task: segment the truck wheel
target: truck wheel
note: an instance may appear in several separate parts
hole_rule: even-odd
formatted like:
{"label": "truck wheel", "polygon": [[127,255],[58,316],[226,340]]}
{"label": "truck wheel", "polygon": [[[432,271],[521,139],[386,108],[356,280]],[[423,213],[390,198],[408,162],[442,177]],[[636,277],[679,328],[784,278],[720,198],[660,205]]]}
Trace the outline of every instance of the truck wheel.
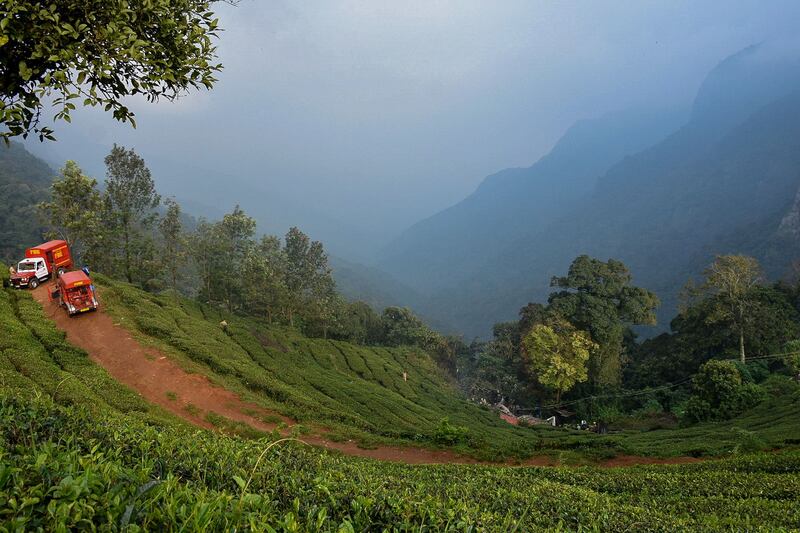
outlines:
{"label": "truck wheel", "polygon": [[59,267],[57,271],[57,277],[60,278],[66,271],[63,267]]}
{"label": "truck wheel", "polygon": [[39,281],[36,277],[32,277],[30,281],[29,282],[29,286],[31,290],[36,289],[39,285]]}

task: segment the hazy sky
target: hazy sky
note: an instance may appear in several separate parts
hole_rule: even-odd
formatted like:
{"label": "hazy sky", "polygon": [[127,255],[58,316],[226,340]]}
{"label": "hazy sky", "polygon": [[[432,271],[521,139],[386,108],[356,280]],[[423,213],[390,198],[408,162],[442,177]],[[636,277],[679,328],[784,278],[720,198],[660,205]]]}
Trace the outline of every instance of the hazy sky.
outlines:
{"label": "hazy sky", "polygon": [[71,124],[57,124],[58,142],[31,147],[56,165],[73,158],[97,178],[103,178],[102,158],[113,142],[134,147],[148,162],[164,195],[176,195],[192,212],[216,216],[239,202],[268,231],[281,232],[295,224],[324,240],[333,251],[361,259],[410,224],[463,198],[488,174],[509,166],[528,166],[545,153],[573,121],[632,106],[687,106],[706,72],[726,56],[752,43],[793,35],[800,21],[800,1],[781,1],[540,1],[530,0],[292,1],[244,0],[236,7],[216,4],[224,29],[218,48],[225,69],[215,90],[187,96],[177,103],[149,105],[134,103],[139,125],[136,131],[97,111],[80,111]]}

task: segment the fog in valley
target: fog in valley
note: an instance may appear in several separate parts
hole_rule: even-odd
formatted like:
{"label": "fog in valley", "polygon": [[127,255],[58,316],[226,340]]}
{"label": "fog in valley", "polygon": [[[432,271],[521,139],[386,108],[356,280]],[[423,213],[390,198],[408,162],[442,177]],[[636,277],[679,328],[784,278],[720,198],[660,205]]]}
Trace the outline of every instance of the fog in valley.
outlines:
{"label": "fog in valley", "polygon": [[103,158],[114,142],[135,148],[147,161],[163,195],[175,195],[189,213],[216,218],[238,203],[258,220],[260,231],[282,233],[297,224],[338,256],[365,264],[375,264],[391,241],[413,224],[465,198],[488,175],[508,167],[527,167],[548,152],[574,122],[628,109],[669,110],[684,118],[705,75],[724,58],[754,43],[786,40],[796,32],[800,4],[793,1],[686,2],[527,2],[423,1],[398,3],[358,1],[316,2],[241,2],[236,6],[216,4],[224,31],[219,42],[219,56],[225,68],[214,91],[194,93],[174,103],[131,102],[138,118],[138,129],[113,122],[99,110],[78,109],[71,125],[57,124],[57,143],[27,142],[28,148],[57,168],[71,158],[102,182]]}

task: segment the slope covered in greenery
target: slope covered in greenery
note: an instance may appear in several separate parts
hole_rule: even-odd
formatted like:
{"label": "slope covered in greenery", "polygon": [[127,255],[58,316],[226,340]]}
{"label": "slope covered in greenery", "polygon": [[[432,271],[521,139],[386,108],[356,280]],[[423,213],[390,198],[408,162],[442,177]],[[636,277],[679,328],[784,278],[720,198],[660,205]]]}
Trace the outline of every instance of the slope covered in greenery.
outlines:
{"label": "slope covered in greenery", "polygon": [[[800,427],[794,422],[800,414],[800,394],[796,385],[779,376],[769,400],[731,422],[702,425],[679,430],[627,431],[602,437],[588,432],[510,426],[489,409],[469,403],[428,356],[416,348],[363,347],[339,341],[307,338],[288,328],[266,326],[250,319],[222,314],[217,310],[170,294],[156,295],[98,276],[102,304],[143,343],[158,347],[188,370],[201,373],[252,402],[292,418],[305,425],[330,430],[332,438],[353,438],[368,447],[383,443],[443,447],[490,459],[547,455],[564,462],[609,458],[619,454],[666,456],[685,455],[717,455],[735,452],[745,437],[767,449],[800,444]],[[26,291],[0,291],[0,314],[3,330],[9,332],[0,345],[3,386],[29,394],[38,389],[67,404],[87,404],[96,410],[120,412],[160,421],[172,418],[116,382],[83,351],[70,345]],[[224,331],[220,325],[222,319],[228,324]]]}
{"label": "slope covered in greenery", "polygon": [[[441,430],[445,418],[451,426],[467,428],[465,435],[453,441],[461,450],[488,456],[528,456],[536,449],[537,441],[528,430],[512,427],[500,419],[495,412],[469,402],[425,351],[410,347],[395,348],[359,346],[343,341],[306,338],[291,328],[266,325],[263,320],[231,315],[174,295],[152,295],[127,284],[99,277],[101,297],[108,310],[124,324],[138,333],[143,342],[158,346],[190,370],[200,372],[256,403],[306,424],[316,424],[332,429],[334,436],[356,438],[365,445],[381,442],[416,443],[433,447],[448,440]],[[227,325],[223,330],[219,323],[224,320]]]}
{"label": "slope covered in greenery", "polygon": [[[379,432],[402,421],[380,422],[394,407],[383,407],[376,399],[393,398],[376,387],[394,390],[400,396],[416,394],[418,404],[438,396],[471,433],[481,427],[487,438],[512,441],[522,435],[565,460],[590,453],[601,459],[617,453],[688,454],[726,454],[729,459],[693,464],[608,469],[588,468],[519,468],[458,465],[414,466],[376,462],[333,454],[267,435],[255,440],[191,429],[114,381],[81,350],[70,345],[27,292],[3,289],[0,296],[0,356],[0,524],[9,529],[68,530],[91,526],[110,529],[193,530],[241,529],[291,531],[429,530],[499,531],[543,529],[651,530],[790,529],[800,524],[796,499],[800,486],[800,455],[795,451],[753,455],[755,451],[800,443],[798,386],[787,381],[769,401],[730,423],[707,424],[685,429],[636,432],[600,437],[583,432],[515,430],[484,421],[482,409],[465,404],[423,356],[404,349],[390,350],[361,348],[305,339],[291,331],[266,328],[169,296],[151,296],[127,285],[100,279],[105,302],[123,322],[136,319],[142,341],[150,340],[184,362],[255,399],[306,420],[328,421],[341,430],[357,426]],[[338,388],[352,380],[376,402],[374,415],[350,403],[351,415],[333,421],[331,412],[310,409],[346,409],[353,388],[314,394],[312,383],[322,383],[324,375]],[[414,380],[430,373],[418,386],[391,383],[370,365],[380,358],[390,370],[392,361],[406,363]],[[274,372],[268,372],[242,345],[258,355],[263,342],[280,353],[270,351]],[[219,329],[220,317],[229,321],[229,335]],[[435,425],[437,418],[421,418],[418,426]],[[397,414],[413,408],[398,404]],[[358,351],[364,367],[353,362]]]}
{"label": "slope covered in greenery", "polygon": [[39,243],[45,227],[37,214],[36,204],[49,198],[49,189],[54,173],[46,163],[27,152],[21,144],[13,142],[8,145],[0,142],[0,261],[12,262],[18,260],[26,247],[26,243]]}
{"label": "slope covered in greenery", "polygon": [[174,428],[156,428],[129,417],[89,414],[83,409],[57,407],[44,399],[24,403],[7,397],[0,402],[0,521],[12,529],[74,529],[92,526],[105,529],[156,530],[355,531],[378,530],[407,531],[513,531],[585,529],[609,531],[670,531],[742,529],[770,531],[795,529],[800,521],[796,495],[800,489],[800,453],[794,452],[742,456],[724,461],[675,466],[655,466],[617,469],[509,468],[454,466],[411,467],[326,455],[288,442],[248,441],[200,432],[193,434]]}

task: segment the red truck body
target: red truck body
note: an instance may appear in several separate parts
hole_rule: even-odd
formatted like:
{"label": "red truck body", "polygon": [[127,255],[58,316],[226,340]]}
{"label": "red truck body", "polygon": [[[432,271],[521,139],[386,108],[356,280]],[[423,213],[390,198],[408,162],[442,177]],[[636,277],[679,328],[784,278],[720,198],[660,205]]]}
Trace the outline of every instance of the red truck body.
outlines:
{"label": "red truck body", "polygon": [[73,268],[73,261],[68,244],[63,240],[53,240],[32,248],[28,248],[25,252],[25,259],[19,262],[15,274],[11,276],[10,283],[17,288],[22,288],[26,287],[35,288],[46,279],[54,277]]}
{"label": "red truck body", "polygon": [[56,283],[56,289],[51,295],[67,312],[70,316],[98,309],[98,304],[91,279],[82,271],[74,271],[61,274]]}

